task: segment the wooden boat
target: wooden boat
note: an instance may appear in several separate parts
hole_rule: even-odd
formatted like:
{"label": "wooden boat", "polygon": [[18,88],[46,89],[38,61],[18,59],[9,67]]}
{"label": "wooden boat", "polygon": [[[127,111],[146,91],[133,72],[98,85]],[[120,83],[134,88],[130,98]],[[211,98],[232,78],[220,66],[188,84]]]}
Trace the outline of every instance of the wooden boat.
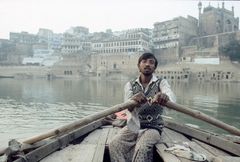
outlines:
{"label": "wooden boat", "polygon": [[[100,119],[94,121],[93,117],[81,120],[81,126],[73,130],[67,132],[61,133],[62,130],[76,125],[76,123],[68,125],[54,131],[57,135],[57,136],[43,140],[41,139],[46,137],[46,134],[51,134],[50,132],[24,141],[27,143],[31,143],[31,145],[26,145],[17,151],[9,153],[9,161],[20,162],[35,162],[39,161],[44,162],[110,162],[108,146],[109,141],[117,134],[120,129],[119,127],[114,127],[111,125],[105,125],[104,119],[99,117],[107,115],[102,112],[102,116],[97,115]],[[240,162],[240,140],[239,136],[225,136],[209,132],[185,125],[182,125],[169,120],[165,120],[165,127],[162,134],[162,142],[155,145],[154,156],[154,162],[190,162],[194,161],[194,154],[199,155],[204,155],[209,162]],[[171,148],[177,145],[187,147],[188,151],[171,152]],[[118,110],[125,108],[126,105],[117,107]],[[33,141],[33,139],[37,139],[37,142]],[[15,145],[11,150],[14,150]],[[9,151],[5,151],[5,153]]]}

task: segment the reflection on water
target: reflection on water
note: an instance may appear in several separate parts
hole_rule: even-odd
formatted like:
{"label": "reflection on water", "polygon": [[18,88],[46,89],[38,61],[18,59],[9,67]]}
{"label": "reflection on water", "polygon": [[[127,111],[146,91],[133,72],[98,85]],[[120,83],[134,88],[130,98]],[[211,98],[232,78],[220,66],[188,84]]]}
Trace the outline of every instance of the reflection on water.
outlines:
{"label": "reflection on water", "polygon": [[[9,139],[16,138],[24,138],[29,137],[74,121],[88,115],[102,110],[107,107],[123,102],[123,88],[126,81],[117,81],[97,80],[85,78],[80,80],[54,80],[50,81],[44,80],[26,80],[0,79],[0,116],[1,120],[0,125],[0,145],[5,145]],[[177,97],[177,102],[190,108],[198,110],[211,116],[219,119],[225,122],[240,128],[240,111],[239,107],[240,103],[240,95],[238,91],[240,87],[240,84],[236,83],[171,83],[173,89]],[[170,111],[170,115],[176,120],[183,123],[189,123],[197,125],[204,129],[210,129],[217,132],[222,132],[222,131],[212,126],[183,114],[174,111]]]}

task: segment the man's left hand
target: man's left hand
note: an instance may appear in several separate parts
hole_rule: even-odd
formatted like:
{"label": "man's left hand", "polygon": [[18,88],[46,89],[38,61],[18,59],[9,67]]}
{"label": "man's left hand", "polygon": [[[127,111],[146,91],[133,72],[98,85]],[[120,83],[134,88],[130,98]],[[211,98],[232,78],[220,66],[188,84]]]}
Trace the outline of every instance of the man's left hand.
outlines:
{"label": "man's left hand", "polygon": [[150,102],[152,103],[150,104],[155,104],[153,103],[158,104],[159,104],[164,106],[169,100],[169,98],[166,94],[162,93],[160,93],[160,92],[156,94]]}

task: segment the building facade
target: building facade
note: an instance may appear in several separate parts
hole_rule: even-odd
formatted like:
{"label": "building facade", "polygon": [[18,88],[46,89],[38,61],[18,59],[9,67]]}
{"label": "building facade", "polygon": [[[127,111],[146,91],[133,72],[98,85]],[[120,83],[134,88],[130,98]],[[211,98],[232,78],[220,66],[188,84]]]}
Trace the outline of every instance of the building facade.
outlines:
{"label": "building facade", "polygon": [[199,10],[199,36],[213,35],[214,34],[229,32],[238,31],[239,29],[239,18],[235,18],[234,15],[234,7],[232,7],[232,10],[230,10],[226,9],[223,1],[221,9],[218,5],[218,8],[213,7],[210,5],[204,8],[203,9],[203,13],[201,13],[202,8],[202,4],[200,3],[198,4]]}
{"label": "building facade", "polygon": [[150,41],[150,34],[149,29],[143,28],[139,28],[135,29],[131,29],[126,31],[122,31],[122,33],[116,36],[117,35],[112,35],[112,37],[98,41],[93,42],[92,45],[92,50],[94,53],[105,54],[126,54],[126,53],[130,54],[137,53],[145,51],[149,51],[151,50]]}
{"label": "building facade", "polygon": [[153,37],[154,50],[155,49],[161,49],[173,47],[176,47],[180,45],[184,45],[188,44],[190,38],[198,36],[197,35],[197,19],[193,17],[189,16],[187,18],[181,17],[174,18],[174,19],[162,22],[158,22],[154,24]]}
{"label": "building facade", "polygon": [[91,41],[90,43],[88,36],[89,38],[89,29],[84,27],[76,26],[78,27],[72,27],[66,31],[63,35],[63,39],[61,49],[61,53],[64,55],[73,55],[78,54],[89,53],[91,50]]}
{"label": "building facade", "polygon": [[39,40],[37,35],[31,34],[27,33],[29,32],[24,32],[18,33],[10,32],[10,41],[14,42],[15,43],[29,44],[33,44],[38,43],[38,39]]}
{"label": "building facade", "polygon": [[60,51],[62,46],[63,38],[63,34],[57,34],[53,32],[54,31],[48,29],[40,28],[37,34],[37,35],[39,39],[39,43],[43,43],[47,44],[48,49],[57,50],[55,51]]}
{"label": "building facade", "polygon": [[154,24],[153,35],[153,41],[154,53],[156,53],[157,54],[160,61],[160,63],[175,62],[179,59],[179,49],[183,46],[188,44],[192,38],[193,38],[197,36],[197,28],[198,22],[196,18],[189,16],[187,18],[181,17],[174,18],[174,19],[162,22],[158,22]]}
{"label": "building facade", "polygon": [[76,36],[71,34],[65,33],[63,37],[63,42],[61,48],[61,53],[64,55],[73,55],[77,54],[90,53],[91,49],[91,42],[85,38]]}

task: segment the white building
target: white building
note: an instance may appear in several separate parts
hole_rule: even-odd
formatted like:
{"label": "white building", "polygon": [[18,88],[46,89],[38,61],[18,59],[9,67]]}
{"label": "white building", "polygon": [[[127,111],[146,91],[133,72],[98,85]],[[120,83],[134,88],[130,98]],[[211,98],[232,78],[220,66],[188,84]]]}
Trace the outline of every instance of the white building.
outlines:
{"label": "white building", "polygon": [[35,48],[33,57],[27,57],[23,59],[22,64],[25,65],[31,65],[48,66],[52,66],[57,62],[63,59],[59,56],[55,56],[53,55],[54,51],[53,50],[43,49],[36,49]]}
{"label": "white building", "polygon": [[143,28],[138,28],[136,29],[132,29],[120,32],[118,32],[118,35],[114,35],[112,38],[103,40],[101,41],[92,42],[92,50],[94,53],[103,54],[119,54],[128,53],[128,54],[141,52],[146,51],[150,51],[150,46],[151,48],[150,41],[150,34],[149,29]]}

